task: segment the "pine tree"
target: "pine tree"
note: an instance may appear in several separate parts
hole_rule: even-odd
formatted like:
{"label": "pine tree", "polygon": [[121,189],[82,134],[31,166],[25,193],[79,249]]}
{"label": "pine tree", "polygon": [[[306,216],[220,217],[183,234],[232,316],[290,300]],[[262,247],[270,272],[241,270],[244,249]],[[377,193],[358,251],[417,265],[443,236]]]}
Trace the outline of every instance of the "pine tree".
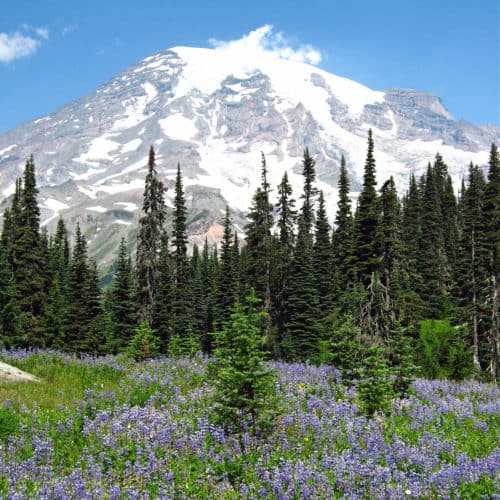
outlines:
{"label": "pine tree", "polygon": [[151,325],[153,316],[158,276],[158,260],[161,235],[165,221],[166,211],[164,196],[166,189],[162,182],[158,180],[155,161],[155,154],[152,145],[149,152],[148,168],[143,199],[143,216],[139,222],[139,229],[136,262],[137,284],[137,299],[139,311],[139,320]]}
{"label": "pine tree", "polygon": [[235,263],[232,244],[232,234],[230,214],[228,205],[226,208],[226,214],[223,223],[223,234],[221,247],[220,264],[220,270],[218,278],[216,312],[216,322],[219,328],[222,328],[225,323],[230,319],[231,313],[238,296],[238,290],[237,285]]}
{"label": "pine tree", "polygon": [[282,248],[289,254],[295,242],[295,236],[294,232],[297,216],[297,212],[295,208],[295,201],[292,197],[292,187],[289,182],[286,170],[278,189],[278,193],[279,197],[276,206],[278,216],[277,225],[279,233],[279,241]]}
{"label": "pine tree", "polygon": [[310,155],[308,148],[305,148],[302,164],[303,168],[302,173],[304,180],[304,185],[302,197],[303,201],[301,212],[306,233],[312,241],[312,228],[314,220],[314,204],[315,198],[318,192],[317,188],[315,186],[316,175],[315,168],[315,161]]}
{"label": "pine tree", "polygon": [[355,244],[357,260],[356,261],[357,273],[359,278],[366,287],[371,281],[373,273],[377,271],[379,265],[380,255],[379,241],[377,237],[379,223],[379,201],[377,196],[376,187],[374,147],[371,128],[368,134],[368,149],[364,172],[364,178],[363,187],[358,200],[358,206],[355,217]]}
{"label": "pine tree", "polygon": [[380,274],[382,283],[385,290],[385,302],[386,312],[392,327],[400,317],[400,310],[403,306],[402,299],[404,284],[403,253],[401,218],[401,209],[397,194],[396,187],[392,177],[384,183],[380,191],[381,221],[379,229],[379,234],[381,251]]}
{"label": "pine tree", "polygon": [[442,225],[442,219],[435,172],[429,163],[425,180],[425,186],[422,193],[422,209],[421,224],[422,228],[418,266],[418,271],[422,278],[422,287],[420,294],[427,309],[427,315],[436,319],[441,315],[445,306],[447,261],[445,252]]}
{"label": "pine tree", "polygon": [[488,333],[484,327],[487,322],[485,317],[488,286],[488,255],[486,244],[485,221],[483,215],[484,193],[486,183],[480,168],[471,164],[469,168],[468,186],[463,194],[462,221],[463,219],[462,235],[460,243],[460,266],[457,275],[460,287],[460,305],[464,311],[466,319],[469,325],[473,360],[474,365],[477,370],[481,370],[480,353],[480,345],[488,344]]}
{"label": "pine tree", "polygon": [[354,226],[351,207],[351,201],[349,195],[350,189],[347,171],[344,156],[341,159],[340,174],[338,184],[338,207],[334,224],[335,228],[332,237],[333,261],[333,269],[334,291],[339,296],[344,294],[352,285],[355,279],[353,243],[354,233]]}
{"label": "pine tree", "polygon": [[174,268],[173,259],[170,250],[169,240],[166,231],[162,231],[161,242],[158,267],[159,275],[157,283],[157,295],[154,306],[152,326],[158,337],[158,343],[160,351],[164,353],[167,352],[168,346],[173,333],[173,320],[172,309],[174,289]]}
{"label": "pine tree", "polygon": [[102,309],[100,301],[100,291],[95,263],[89,261],[87,253],[87,243],[77,223],[74,248],[69,268],[66,296],[66,311],[64,329],[64,349],[75,352],[91,352],[98,353],[104,345],[108,332],[102,331]]}
{"label": "pine tree", "polygon": [[113,333],[111,341],[110,350],[115,353],[124,351],[128,346],[137,326],[136,301],[134,292],[134,288],[131,259],[126,247],[125,239],[123,237],[120,242],[117,261],[117,264],[109,299],[110,312],[113,325]]}
{"label": "pine tree", "polygon": [[17,225],[16,246],[14,269],[18,302],[21,313],[22,346],[26,347],[43,346],[44,342],[41,322],[46,301],[47,281],[46,271],[49,263],[45,261],[40,236],[40,213],[37,201],[38,190],[36,186],[34,156],[30,156],[25,167],[23,179],[23,187],[20,199],[20,210],[19,221]]}
{"label": "pine tree", "polygon": [[5,348],[12,348],[16,346],[19,333],[19,311],[16,299],[15,281],[9,262],[7,249],[0,243],[0,347]]}
{"label": "pine tree", "polygon": [[192,312],[192,293],[191,284],[189,278],[189,272],[187,254],[187,228],[186,224],[187,214],[183,189],[180,166],[178,163],[175,185],[175,191],[173,217],[173,238],[172,245],[174,248],[173,256],[174,266],[174,292],[172,304],[173,324],[173,333],[182,337],[188,336],[188,331],[192,328],[191,316]]}
{"label": "pine tree", "polygon": [[285,328],[282,348],[285,358],[292,360],[302,360],[311,359],[315,352],[321,338],[322,330],[318,319],[321,317],[314,273],[312,248],[307,223],[304,219],[304,215],[300,213],[297,241],[290,269],[287,288],[285,292]]}
{"label": "pine tree", "polygon": [[329,237],[330,229],[326,212],[324,195],[321,190],[319,197],[319,203],[315,228],[315,240],[313,248],[313,261],[316,286],[319,302],[321,318],[327,316],[331,311],[333,300],[333,292],[332,287],[333,283],[332,272],[332,256],[330,236]]}
{"label": "pine tree", "polygon": [[192,256],[190,260],[190,282],[192,283],[193,295],[193,306],[192,323],[193,336],[197,343],[199,345],[203,346],[204,341],[207,334],[206,326],[207,308],[207,296],[205,292],[203,284],[201,258],[199,253],[198,246],[194,243]]}
{"label": "pine tree", "polygon": [[500,225],[500,159],[497,147],[493,142],[490,150],[488,176],[488,182],[485,191],[484,209],[483,211],[486,224],[486,242],[489,254],[488,263],[488,267],[490,279],[490,299],[491,309],[490,332],[490,353],[489,372],[494,379],[500,377],[500,318],[499,314],[500,304],[500,233],[499,229]]}
{"label": "pine tree", "polygon": [[289,276],[289,270],[292,258],[295,241],[295,227],[297,216],[297,212],[295,208],[295,201],[292,196],[292,187],[289,182],[286,170],[281,182],[278,186],[278,200],[276,206],[278,235],[272,240],[271,253],[271,264],[270,283],[272,303],[271,319],[277,330],[276,341],[278,348],[282,344],[285,320],[285,293]]}
{"label": "pine tree", "polygon": [[264,366],[264,354],[261,347],[261,338],[259,326],[262,322],[262,316],[267,313],[258,312],[259,300],[252,289],[247,301],[247,306],[236,305],[230,320],[221,332],[216,333],[216,347],[214,359],[210,367],[215,388],[214,419],[228,430],[235,432],[243,432],[248,429],[251,434],[263,436],[271,425],[277,409],[275,385],[275,373]]}
{"label": "pine tree", "polygon": [[[270,288],[270,274],[271,230],[273,223],[272,212],[273,208],[269,200],[269,185],[267,179],[267,168],[264,155],[262,153],[261,174],[261,185],[255,192],[252,202],[252,206],[248,215],[249,221],[245,228],[248,259],[246,268],[247,280],[254,289],[258,297],[262,300],[261,307],[264,312],[269,313],[271,305]],[[263,326],[263,334],[267,334],[269,326],[269,324]]]}
{"label": "pine tree", "polygon": [[206,307],[206,313],[204,330],[206,333],[202,341],[202,348],[204,352],[208,353],[212,351],[212,338],[210,334],[214,331],[214,325],[216,313],[217,281],[218,275],[217,275],[213,259],[211,255],[207,238],[205,238],[202,254],[201,263],[201,276],[203,291],[205,297]]}

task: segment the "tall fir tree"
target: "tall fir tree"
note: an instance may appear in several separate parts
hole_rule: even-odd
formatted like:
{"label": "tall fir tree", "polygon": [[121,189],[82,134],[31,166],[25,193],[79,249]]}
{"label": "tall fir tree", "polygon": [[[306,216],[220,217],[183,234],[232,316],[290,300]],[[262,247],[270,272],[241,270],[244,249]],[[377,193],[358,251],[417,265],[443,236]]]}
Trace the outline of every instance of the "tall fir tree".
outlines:
{"label": "tall fir tree", "polygon": [[173,334],[173,319],[172,310],[174,291],[174,264],[170,249],[169,239],[166,231],[162,231],[159,259],[159,275],[157,283],[157,297],[154,305],[152,325],[158,338],[160,351],[166,354],[171,337]]}
{"label": "tall fir tree", "polygon": [[216,310],[216,321],[218,328],[222,328],[227,322],[230,319],[234,305],[238,297],[238,292],[233,245],[233,237],[229,207],[226,205],[226,214],[223,223],[223,233],[221,245],[220,264],[218,279]]}
{"label": "tall fir tree", "polygon": [[364,171],[364,177],[362,190],[359,196],[358,205],[355,216],[355,232],[356,264],[358,277],[365,286],[371,282],[373,273],[377,271],[381,255],[380,256],[379,239],[377,239],[379,223],[379,202],[376,190],[376,176],[374,150],[374,145],[371,128],[368,133],[368,148]]}
{"label": "tall fir tree", "polygon": [[320,309],[321,317],[325,317],[331,312],[333,301],[332,253],[330,234],[330,229],[327,217],[323,191],[320,191],[318,208],[315,226],[315,239],[313,247],[313,261],[316,285]]}
{"label": "tall fir tree", "polygon": [[293,360],[303,360],[310,359],[314,356],[322,334],[322,328],[319,320],[321,316],[315,278],[312,247],[307,222],[302,212],[299,217],[297,242],[290,268],[285,296],[285,324],[283,338],[282,351],[286,359]]}
{"label": "tall fir tree", "polygon": [[[247,279],[261,301],[261,307],[264,312],[269,313],[271,306],[270,279],[271,237],[271,231],[273,223],[273,218],[272,213],[273,207],[269,199],[269,184],[267,180],[267,167],[264,155],[262,153],[261,172],[261,186],[258,187],[253,197],[252,204],[248,217],[249,221],[245,227],[245,234],[248,257],[246,268]],[[264,326],[264,334],[268,333],[269,324]],[[268,322],[269,316],[262,316]]]}
{"label": "tall fir tree", "polygon": [[482,171],[471,163],[469,168],[468,185],[462,196],[462,228],[460,244],[460,263],[457,274],[457,278],[459,285],[459,306],[468,325],[474,366],[477,370],[481,370],[480,345],[488,347],[488,333],[487,329],[488,321],[487,313],[488,281],[488,254],[486,246],[486,229],[483,215],[484,193],[486,183]]}
{"label": "tall fir tree", "polygon": [[192,313],[192,289],[189,277],[189,270],[187,254],[187,210],[184,195],[180,165],[178,163],[175,185],[175,190],[173,216],[173,229],[172,238],[174,269],[174,291],[172,304],[173,324],[173,333],[181,337],[186,337],[189,333],[192,327],[191,315]]}
{"label": "tall fir tree", "polygon": [[138,314],[140,322],[146,322],[151,325],[154,311],[157,288],[157,282],[159,274],[159,252],[161,236],[166,216],[166,208],[164,198],[166,190],[163,184],[158,178],[155,159],[155,152],[151,145],[149,152],[148,167],[143,198],[143,215],[139,221],[139,228],[136,259],[136,271]]}
{"label": "tall fir tree", "polygon": [[444,243],[440,202],[435,170],[429,163],[425,179],[425,186],[422,192],[422,212],[421,223],[422,227],[420,245],[418,268],[419,273],[422,277],[420,294],[425,304],[426,310],[426,315],[432,318],[437,318],[442,315],[446,305],[447,261]]}
{"label": "tall fir tree", "polygon": [[48,267],[43,250],[40,234],[40,212],[37,200],[38,190],[36,186],[35,169],[33,156],[30,156],[26,163],[23,178],[23,187],[20,199],[20,218],[17,230],[15,265],[14,269],[18,302],[21,313],[20,319],[23,339],[21,341],[23,347],[36,347],[44,346],[45,342],[41,325],[44,309],[47,298],[47,278],[46,271]]}
{"label": "tall fir tree", "polygon": [[488,179],[484,199],[484,210],[483,210],[486,226],[486,242],[488,250],[488,267],[490,279],[490,302],[491,308],[490,331],[490,351],[489,372],[493,378],[498,378],[500,373],[500,261],[500,160],[497,145],[493,143],[491,147],[489,158]]}
{"label": "tall fir tree", "polygon": [[104,345],[104,332],[98,332],[98,326],[97,321],[102,312],[100,304],[100,291],[97,279],[97,273],[95,267],[88,259],[86,240],[80,229],[78,223],[76,227],[75,241],[69,268],[66,292],[66,312],[64,320],[64,349],[74,352],[98,351],[100,346]]}
{"label": "tall fir tree", "polygon": [[382,185],[380,192],[381,222],[379,229],[379,234],[381,250],[380,273],[380,277],[385,293],[385,306],[387,315],[391,326],[395,326],[396,321],[400,319],[403,306],[402,296],[405,285],[405,276],[403,261],[403,251],[401,213],[401,209],[394,181],[392,177]]}
{"label": "tall fir tree", "polygon": [[113,331],[110,340],[109,350],[114,353],[125,351],[129,345],[138,323],[136,308],[136,303],[131,258],[127,250],[125,239],[123,237],[120,242],[118,253],[116,270],[114,276],[112,287],[110,291],[109,304],[111,318],[113,325]]}
{"label": "tall fir tree", "polygon": [[308,236],[312,244],[312,229],[314,221],[314,213],[315,199],[318,193],[318,191],[315,185],[316,176],[315,165],[315,161],[310,154],[307,147],[304,152],[302,163],[302,174],[304,183],[303,188],[303,192],[301,196],[303,203],[301,211],[304,227]]}
{"label": "tall fir tree", "polygon": [[354,225],[351,206],[350,191],[350,187],[344,155],[341,159],[340,174],[338,184],[338,202],[336,216],[334,222],[334,230],[332,236],[332,246],[333,284],[334,292],[337,297],[337,304],[339,298],[344,295],[347,290],[351,288],[355,280],[353,241],[354,235]]}

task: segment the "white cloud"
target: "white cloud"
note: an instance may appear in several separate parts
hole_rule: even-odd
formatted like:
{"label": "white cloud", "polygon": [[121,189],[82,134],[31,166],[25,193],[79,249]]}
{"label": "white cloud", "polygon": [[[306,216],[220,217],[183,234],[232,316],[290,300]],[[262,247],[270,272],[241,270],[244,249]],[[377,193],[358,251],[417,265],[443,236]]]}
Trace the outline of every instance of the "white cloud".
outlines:
{"label": "white cloud", "polygon": [[238,40],[228,41],[222,41],[210,38],[209,43],[216,49],[235,53],[247,59],[252,59],[259,56],[265,55],[315,65],[320,63],[322,58],[320,51],[308,44],[303,44],[293,47],[291,42],[280,32],[274,33],[273,26],[267,24],[252,31]]}
{"label": "white cloud", "polygon": [[35,30],[34,30],[36,34],[45,40],[47,40],[49,37],[49,30],[46,28],[35,28]]}
{"label": "white cloud", "polygon": [[[7,63],[19,58],[28,56],[34,54],[40,46],[43,40],[47,40],[49,37],[49,30],[43,27],[35,28],[28,25],[22,25],[20,29],[11,34],[5,33],[0,33],[0,63]],[[30,31],[33,35],[25,34]]]}

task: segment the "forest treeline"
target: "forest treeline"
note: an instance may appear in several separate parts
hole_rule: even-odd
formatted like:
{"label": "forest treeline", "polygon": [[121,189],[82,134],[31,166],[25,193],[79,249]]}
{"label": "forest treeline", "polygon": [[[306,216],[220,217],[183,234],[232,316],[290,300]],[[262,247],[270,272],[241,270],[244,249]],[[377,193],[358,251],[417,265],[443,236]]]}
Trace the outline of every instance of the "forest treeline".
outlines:
{"label": "forest treeline", "polygon": [[22,179],[18,179],[10,207],[4,213],[0,250],[0,341],[5,348],[44,347],[79,353],[118,353],[126,350],[145,323],[150,329],[160,352],[179,354],[200,350],[210,354],[214,348],[214,333],[226,326],[235,307],[254,289],[264,313],[259,325],[264,347],[276,358],[293,361],[329,362],[347,368],[353,357],[361,357],[374,345],[385,346],[404,338],[417,355],[425,375],[457,377],[479,371],[495,378],[499,376],[500,168],[497,146],[491,145],[487,175],[473,163],[456,196],[446,163],[439,153],[420,178],[410,175],[408,191],[400,199],[392,177],[377,187],[373,137],[369,130],[363,184],[356,206],[352,206],[346,163],[342,157],[338,187],[339,199],[334,221],[328,221],[323,193],[316,188],[315,161],[306,148],[302,161],[303,191],[294,195],[286,173],[277,187],[270,187],[264,154],[261,166],[261,182],[252,199],[243,241],[233,232],[229,207],[224,218],[221,246],[205,244],[188,255],[187,213],[180,166],[176,174],[172,234],[166,232],[165,186],[157,175],[154,150],[150,148],[135,262],[131,258],[125,241],[121,240],[111,287],[102,290],[95,262],[87,254],[87,242],[78,225],[71,238],[61,218],[53,235],[41,228],[33,157],[28,158]]}

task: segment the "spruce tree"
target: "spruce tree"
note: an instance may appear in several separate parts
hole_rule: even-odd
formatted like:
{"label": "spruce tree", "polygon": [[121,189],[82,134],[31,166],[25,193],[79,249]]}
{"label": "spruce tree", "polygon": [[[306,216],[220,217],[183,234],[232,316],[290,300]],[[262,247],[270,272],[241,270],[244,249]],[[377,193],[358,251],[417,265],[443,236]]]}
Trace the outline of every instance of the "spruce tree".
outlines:
{"label": "spruce tree", "polygon": [[139,322],[146,322],[151,326],[157,289],[160,241],[166,214],[164,196],[166,189],[157,176],[154,148],[151,146],[149,151],[148,172],[146,176],[142,210],[144,215],[139,219],[139,228],[136,261],[137,298],[139,318]]}
{"label": "spruce tree", "polygon": [[27,347],[43,346],[45,342],[41,325],[42,318],[46,301],[47,281],[46,271],[49,263],[45,261],[40,235],[40,212],[37,200],[38,190],[36,186],[34,156],[30,156],[26,164],[23,177],[23,187],[20,199],[20,212],[15,243],[16,247],[14,269],[19,308],[21,312],[22,346]]}
{"label": "spruce tree", "polygon": [[157,295],[154,306],[152,326],[158,337],[159,348],[161,352],[166,353],[173,333],[173,320],[172,309],[174,290],[174,265],[172,256],[170,252],[169,238],[165,230],[161,236],[161,242],[158,267],[159,275],[157,283]]}
{"label": "spruce tree", "polygon": [[349,196],[350,189],[348,176],[344,157],[342,154],[338,187],[338,206],[334,223],[334,231],[332,237],[333,263],[333,272],[334,288],[335,294],[339,296],[344,294],[352,285],[355,279],[353,243],[354,233],[354,229],[351,205],[351,200]]}
{"label": "spruce tree", "polygon": [[315,353],[322,334],[322,329],[319,321],[321,317],[314,270],[312,247],[308,230],[308,225],[302,212],[299,217],[299,224],[297,242],[290,268],[287,287],[285,293],[285,323],[282,350],[286,359],[293,360],[303,360],[310,359]]}
{"label": "spruce tree", "polygon": [[422,210],[421,223],[422,227],[418,266],[418,271],[422,278],[420,294],[424,302],[429,317],[438,318],[443,312],[445,306],[447,275],[447,260],[444,245],[441,211],[435,171],[429,163],[425,180],[425,186],[422,192]]}
{"label": "spruce tree", "polygon": [[403,290],[405,287],[405,281],[403,261],[403,249],[401,219],[401,209],[397,194],[396,187],[392,177],[384,183],[380,191],[381,221],[379,229],[379,234],[381,251],[380,272],[381,279],[385,292],[385,302],[386,312],[392,327],[400,317],[401,310],[403,306],[402,300]]}
{"label": "spruce tree", "polygon": [[186,226],[187,213],[181,175],[180,165],[178,163],[175,185],[175,195],[174,199],[172,245],[174,249],[173,253],[174,271],[174,291],[172,304],[173,324],[173,333],[181,337],[186,337],[192,326],[191,316],[192,312],[192,293],[191,284],[189,278],[189,270],[187,254],[187,224]]}
{"label": "spruce tree", "polygon": [[373,273],[377,271],[380,258],[380,254],[379,241],[377,237],[378,233],[379,219],[379,202],[376,190],[374,147],[371,128],[368,133],[368,150],[365,163],[363,187],[358,200],[358,206],[355,217],[355,234],[356,264],[358,277],[365,286],[371,282]]}
{"label": "spruce tree", "polygon": [[19,333],[19,311],[16,299],[15,280],[9,263],[8,254],[6,249],[0,242],[0,348],[12,348],[16,346]]}
{"label": "spruce tree", "polygon": [[489,159],[488,180],[485,191],[484,208],[483,212],[486,226],[486,243],[488,250],[488,268],[490,280],[490,303],[491,307],[490,332],[490,339],[489,372],[493,378],[498,378],[500,373],[500,258],[500,158],[496,144],[492,143]]}
{"label": "spruce tree", "polygon": [[120,242],[117,261],[117,264],[109,299],[110,312],[113,325],[113,329],[110,350],[115,353],[125,351],[129,344],[133,336],[137,326],[136,301],[135,297],[131,259],[126,247],[125,239],[123,237]]}
{"label": "spruce tree", "polygon": [[313,261],[316,285],[320,309],[321,317],[327,316],[331,311],[333,300],[333,292],[332,287],[333,283],[332,274],[332,256],[330,236],[329,237],[330,229],[326,212],[324,195],[321,190],[319,197],[319,202],[315,227],[315,240],[313,248]]}
{"label": "spruce tree", "polygon": [[[273,208],[269,200],[269,185],[267,179],[267,168],[264,155],[262,153],[261,174],[261,185],[255,192],[248,217],[249,221],[245,228],[245,235],[247,247],[248,259],[246,265],[246,277],[251,286],[254,288],[257,295],[261,300],[261,307],[264,312],[269,313],[271,304],[270,289],[271,230],[273,223],[272,212]],[[267,333],[269,325],[265,325],[263,334]]]}
{"label": "spruce tree", "polygon": [[236,276],[235,262],[232,244],[233,240],[229,207],[226,205],[226,214],[223,223],[223,234],[221,246],[220,263],[217,291],[216,314],[216,321],[218,328],[222,328],[223,326],[230,318],[233,308],[238,296],[238,292]]}
{"label": "spruce tree", "polygon": [[315,186],[316,175],[315,168],[315,161],[310,154],[307,147],[304,152],[302,163],[302,173],[304,181],[303,193],[301,197],[303,199],[303,203],[301,211],[303,222],[306,232],[312,241],[312,228],[314,220],[314,212],[315,198],[318,192],[317,188]]}
{"label": "spruce tree", "polygon": [[460,301],[459,305],[469,326],[474,367],[478,370],[481,370],[480,351],[480,344],[488,346],[488,333],[487,328],[488,320],[486,312],[488,291],[488,252],[486,246],[486,229],[483,215],[484,193],[486,183],[480,168],[471,164],[469,168],[468,186],[463,194],[462,219],[462,232],[460,244],[460,265],[457,274],[460,291]]}
{"label": "spruce tree", "polygon": [[99,321],[102,311],[100,303],[100,292],[95,264],[89,261],[87,253],[87,243],[77,223],[75,238],[75,242],[69,268],[66,295],[66,311],[64,329],[64,349],[74,352],[98,352],[104,344],[105,332],[99,331]]}

